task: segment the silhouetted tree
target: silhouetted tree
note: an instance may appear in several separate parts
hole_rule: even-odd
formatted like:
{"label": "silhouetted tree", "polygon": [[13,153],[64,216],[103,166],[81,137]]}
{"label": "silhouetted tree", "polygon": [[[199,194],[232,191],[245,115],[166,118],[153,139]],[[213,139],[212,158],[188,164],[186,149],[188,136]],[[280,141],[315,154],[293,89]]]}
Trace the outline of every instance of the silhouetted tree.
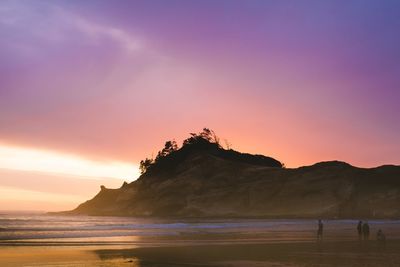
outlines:
{"label": "silhouetted tree", "polygon": [[208,128],[203,128],[203,130],[199,133],[198,134],[194,133],[190,133],[191,137],[183,141],[183,145],[191,144],[201,142],[199,141],[204,141],[204,140],[208,142],[217,144],[220,148],[220,139],[213,130],[212,130]]}
{"label": "silhouetted tree", "polygon": [[219,145],[220,141],[220,139],[213,130],[211,130],[208,128],[203,128],[203,130],[199,135],[203,138],[210,142],[215,143]]}
{"label": "silhouetted tree", "polygon": [[158,153],[156,159],[156,161],[161,158],[166,156],[172,153],[177,150],[178,150],[178,146],[176,141],[174,140],[170,141],[167,141],[164,146],[164,148],[160,151]]}
{"label": "silhouetted tree", "polygon": [[146,158],[145,160],[141,160],[140,163],[139,169],[141,174],[144,174],[148,169],[154,162],[154,160],[152,159]]}
{"label": "silhouetted tree", "polygon": [[167,154],[169,154],[177,150],[178,150],[178,146],[176,141],[174,140],[170,141],[167,141],[165,144],[165,145],[164,149]]}
{"label": "silhouetted tree", "polygon": [[183,146],[190,144],[191,144],[195,143],[198,139],[198,135],[195,133],[190,133],[191,137],[188,138],[183,141]]}

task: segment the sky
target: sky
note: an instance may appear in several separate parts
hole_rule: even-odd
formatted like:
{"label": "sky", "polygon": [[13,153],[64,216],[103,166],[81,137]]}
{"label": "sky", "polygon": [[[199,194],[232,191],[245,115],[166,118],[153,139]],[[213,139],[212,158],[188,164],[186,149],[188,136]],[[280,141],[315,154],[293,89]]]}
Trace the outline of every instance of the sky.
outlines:
{"label": "sky", "polygon": [[400,2],[387,0],[291,1],[222,0],[212,1],[101,1],[12,1],[2,0],[0,7],[0,210],[67,210],[94,196],[102,185],[114,188],[139,177],[138,163],[141,159],[156,154],[166,140],[175,139],[180,143],[190,133],[209,127],[230,143],[235,150],[272,156],[292,168],[329,160],[341,160],[360,167],[373,167],[385,164],[400,164]]}

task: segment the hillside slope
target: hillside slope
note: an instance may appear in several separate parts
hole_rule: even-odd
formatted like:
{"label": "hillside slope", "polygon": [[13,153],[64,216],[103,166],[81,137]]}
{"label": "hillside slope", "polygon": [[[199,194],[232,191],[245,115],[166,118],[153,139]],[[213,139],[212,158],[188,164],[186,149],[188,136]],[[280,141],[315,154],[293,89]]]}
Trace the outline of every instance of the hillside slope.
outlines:
{"label": "hillside slope", "polygon": [[223,149],[211,143],[199,145],[188,145],[168,156],[151,168],[137,180],[118,189],[102,189],[94,198],[80,205],[74,210],[65,213],[73,214],[127,216],[142,216],[213,217],[252,217],[291,218],[400,218],[400,166],[384,166],[369,169],[357,168],[343,162],[331,161],[294,169],[283,168],[280,162],[268,157],[250,155]]}

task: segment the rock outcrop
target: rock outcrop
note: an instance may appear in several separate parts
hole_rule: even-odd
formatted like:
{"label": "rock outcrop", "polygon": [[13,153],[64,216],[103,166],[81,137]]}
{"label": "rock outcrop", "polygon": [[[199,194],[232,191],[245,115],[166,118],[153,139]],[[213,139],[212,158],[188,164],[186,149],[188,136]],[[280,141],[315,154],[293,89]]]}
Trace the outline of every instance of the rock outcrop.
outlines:
{"label": "rock outcrop", "polygon": [[283,168],[281,163],[275,159],[258,155],[243,154],[232,150],[225,150],[213,143],[208,143],[186,145],[156,163],[137,180],[118,189],[102,189],[94,198],[80,205],[76,209],[64,213],[71,214],[126,216],[185,217],[253,217],[288,218],[400,218],[400,166],[390,165],[367,169],[354,167],[346,163],[337,161],[323,162],[295,169]]}

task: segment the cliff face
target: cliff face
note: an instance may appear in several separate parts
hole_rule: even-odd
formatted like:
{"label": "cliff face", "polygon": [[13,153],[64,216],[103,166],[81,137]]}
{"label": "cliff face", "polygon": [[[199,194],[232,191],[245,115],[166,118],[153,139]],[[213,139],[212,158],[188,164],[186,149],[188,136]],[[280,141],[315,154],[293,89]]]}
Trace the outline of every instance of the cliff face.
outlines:
{"label": "cliff face", "polygon": [[271,158],[260,156],[253,156],[225,150],[215,147],[200,148],[191,146],[180,150],[171,158],[166,157],[164,162],[151,168],[137,180],[118,189],[102,189],[94,198],[80,205],[74,210],[66,213],[73,214],[127,216],[151,216],[206,217],[268,217],[277,218],[290,217],[313,218],[317,217],[328,218],[400,218],[400,166],[385,166],[369,169],[357,168],[342,162],[325,162],[295,169],[281,168],[281,163]]}

